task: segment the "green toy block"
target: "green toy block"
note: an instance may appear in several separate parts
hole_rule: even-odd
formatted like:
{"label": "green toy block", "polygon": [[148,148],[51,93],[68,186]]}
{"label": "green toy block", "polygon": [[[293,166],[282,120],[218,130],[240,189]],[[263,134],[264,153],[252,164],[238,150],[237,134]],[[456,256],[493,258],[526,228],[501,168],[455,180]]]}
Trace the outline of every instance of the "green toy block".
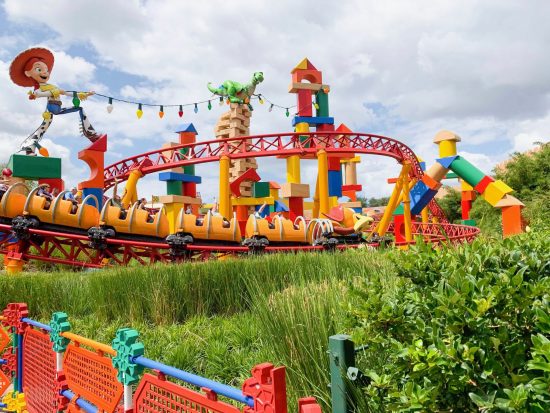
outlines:
{"label": "green toy block", "polygon": [[191,175],[195,175],[195,165],[185,165],[187,166],[183,166],[184,173],[187,174]]}
{"label": "green toy block", "polygon": [[404,215],[404,208],[402,203],[396,207],[396,208],[393,214],[394,216],[397,215]]}
{"label": "green toy block", "polygon": [[169,195],[183,195],[182,188],[182,183],[179,181],[172,181],[168,180],[170,181],[166,181],[167,193]]}
{"label": "green toy block", "polygon": [[469,184],[474,187],[484,178],[485,174],[462,157],[457,156],[451,164],[450,169],[460,177]]}
{"label": "green toy block", "polygon": [[329,115],[329,111],[328,94],[326,94],[322,89],[317,92],[316,98],[316,102],[320,108],[316,110],[316,116],[319,117],[328,117]]}
{"label": "green toy block", "polygon": [[61,159],[57,158],[33,156],[21,155],[13,154],[10,158],[8,165],[8,167],[13,173],[14,177],[22,178],[32,180],[37,180],[43,178],[61,178]]}
{"label": "green toy block", "polygon": [[269,182],[254,182],[252,188],[253,196],[254,198],[258,198],[269,197]]}
{"label": "green toy block", "polygon": [[461,224],[464,225],[472,226],[476,226],[476,221],[473,219],[469,219],[465,220],[461,220]]}

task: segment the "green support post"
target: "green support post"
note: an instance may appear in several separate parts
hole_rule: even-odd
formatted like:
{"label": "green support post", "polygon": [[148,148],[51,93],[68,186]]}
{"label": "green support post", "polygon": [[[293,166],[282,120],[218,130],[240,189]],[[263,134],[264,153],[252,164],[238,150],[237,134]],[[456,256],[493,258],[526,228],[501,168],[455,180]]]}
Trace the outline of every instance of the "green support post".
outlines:
{"label": "green support post", "polygon": [[328,117],[329,115],[329,111],[328,94],[323,91],[323,89],[322,89],[317,92],[316,97],[316,102],[320,108],[316,110],[316,116],[321,117]]}
{"label": "green support post", "polygon": [[350,340],[350,336],[340,334],[329,337],[329,354],[331,382],[331,391],[332,409],[333,413],[352,413],[352,407],[350,402],[351,394],[349,387],[349,381],[347,378],[347,371],[349,367],[355,367],[355,354],[354,343]]}

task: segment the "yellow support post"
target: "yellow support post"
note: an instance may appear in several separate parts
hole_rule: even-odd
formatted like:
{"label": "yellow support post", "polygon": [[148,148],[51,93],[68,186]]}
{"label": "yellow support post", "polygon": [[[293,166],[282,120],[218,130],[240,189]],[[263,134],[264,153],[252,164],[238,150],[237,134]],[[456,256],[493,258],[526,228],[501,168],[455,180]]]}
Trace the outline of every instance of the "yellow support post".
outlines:
{"label": "yellow support post", "polygon": [[405,230],[405,238],[408,244],[402,249],[408,249],[408,245],[412,240],[412,223],[411,219],[410,196],[410,192],[409,177],[408,173],[403,176],[403,186],[402,190],[403,198],[404,220]]}
{"label": "yellow support post", "polygon": [[385,210],[382,218],[376,228],[375,231],[381,236],[385,235],[391,220],[392,215],[398,205],[398,201],[400,197],[403,186],[404,180],[404,176],[408,174],[411,166],[409,162],[405,162],[402,167],[402,169],[397,181],[387,206]]}
{"label": "yellow support post", "polygon": [[137,183],[139,179],[143,176],[142,172],[137,169],[130,172],[129,177],[126,184],[124,193],[121,202],[124,208],[128,208],[134,204],[138,200],[137,187]]}
{"label": "yellow support post", "polygon": [[222,155],[220,159],[219,189],[219,213],[226,218],[231,220],[232,213],[230,191],[230,158],[226,155]]}
{"label": "yellow support post", "polygon": [[320,149],[317,153],[318,165],[318,173],[319,207],[319,215],[328,213],[330,208],[329,199],[328,172],[328,159],[326,151],[324,149]]}
{"label": "yellow support post", "polygon": [[317,177],[316,183],[314,196],[313,199],[313,204],[312,217],[314,218],[318,218],[319,216],[319,178]]}
{"label": "yellow support post", "polygon": [[421,213],[422,223],[429,223],[429,214],[428,216],[429,211],[428,207],[426,207],[422,209]]}

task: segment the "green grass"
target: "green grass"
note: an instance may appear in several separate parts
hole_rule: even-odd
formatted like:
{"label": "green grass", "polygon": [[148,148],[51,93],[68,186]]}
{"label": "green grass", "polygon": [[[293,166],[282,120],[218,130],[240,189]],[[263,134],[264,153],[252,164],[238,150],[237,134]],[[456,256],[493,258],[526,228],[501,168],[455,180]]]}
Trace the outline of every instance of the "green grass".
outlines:
{"label": "green grass", "polygon": [[68,312],[73,332],[110,344],[118,328],[130,326],[140,331],[147,357],[239,387],[254,365],[265,361],[286,366],[290,411],[295,410],[297,398],[313,394],[327,409],[329,404],[327,343],[330,335],[344,331],[350,303],[347,290],[356,277],[382,277],[390,286],[394,270],[385,256],[393,252],[361,250],[330,254],[296,254],[263,256],[244,259],[180,265],[157,265],[149,267],[115,268],[109,270],[74,273],[37,273],[14,277],[0,277],[0,309],[10,302],[27,302],[33,318],[47,322],[55,310]]}

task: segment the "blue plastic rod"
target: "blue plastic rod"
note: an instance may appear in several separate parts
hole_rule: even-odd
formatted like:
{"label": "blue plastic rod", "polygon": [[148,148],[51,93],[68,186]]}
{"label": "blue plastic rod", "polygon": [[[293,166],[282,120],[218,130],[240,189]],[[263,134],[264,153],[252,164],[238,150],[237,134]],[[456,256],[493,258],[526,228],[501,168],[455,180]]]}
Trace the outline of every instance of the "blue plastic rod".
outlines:
{"label": "blue plastic rod", "polygon": [[[81,398],[76,399],[76,404],[80,407],[86,412],[89,413],[98,413],[98,408],[92,404]],[[70,400],[72,400],[75,396],[75,395],[72,391],[68,390],[64,390],[61,394]]]}
{"label": "blue plastic rod", "polygon": [[7,364],[7,360],[3,359],[0,359],[0,365],[2,365]]}
{"label": "blue plastic rod", "polygon": [[17,347],[18,345],[17,354],[17,375],[18,387],[19,391],[22,391],[23,387],[22,385],[23,381],[23,351],[24,353],[23,344],[23,335],[21,334],[17,334]]}
{"label": "blue plastic rod", "polygon": [[254,400],[252,397],[244,395],[241,390],[191,373],[148,359],[142,356],[130,357],[131,362],[135,363],[142,366],[150,369],[157,370],[164,374],[181,380],[187,383],[200,387],[204,387],[209,389],[220,395],[222,395],[234,400],[244,403],[250,407],[254,407]]}
{"label": "blue plastic rod", "polygon": [[22,318],[21,321],[28,324],[39,328],[49,332],[51,331],[51,327],[47,325],[31,319],[29,318]]}

